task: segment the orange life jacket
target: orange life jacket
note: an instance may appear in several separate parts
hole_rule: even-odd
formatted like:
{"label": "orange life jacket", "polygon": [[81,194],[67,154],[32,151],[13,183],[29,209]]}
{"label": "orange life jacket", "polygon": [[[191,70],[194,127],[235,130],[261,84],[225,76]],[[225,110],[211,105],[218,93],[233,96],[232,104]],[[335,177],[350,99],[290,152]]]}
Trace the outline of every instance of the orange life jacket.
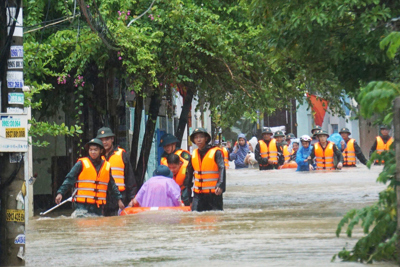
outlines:
{"label": "orange life jacket", "polygon": [[124,164],[122,155],[125,150],[121,148],[118,148],[118,151],[117,151],[110,157],[108,161],[111,165],[111,172],[116,184],[117,185],[120,192],[126,191],[125,190],[125,177],[124,172],[125,164]]}
{"label": "orange life jacket", "polygon": [[230,168],[229,167],[229,153],[227,149],[228,148],[222,147],[221,150],[223,154],[225,166],[226,169]]}
{"label": "orange life jacket", "polygon": [[284,145],[283,148],[283,154],[285,161],[289,160],[291,155],[291,154],[288,149],[288,145]]}
{"label": "orange life jacket", "polygon": [[[384,151],[388,151],[390,147],[394,140],[392,136],[389,140],[388,140],[386,144],[384,142],[380,135],[376,137],[377,143],[376,150],[378,154],[380,154]],[[374,162],[384,164],[384,162],[382,159],[381,161],[377,160]]]}
{"label": "orange life jacket", "polygon": [[181,188],[182,191],[185,187],[183,184],[186,176],[186,172],[187,168],[189,162],[187,161],[183,161],[182,165],[177,174],[178,175],[174,175],[173,179]]}
{"label": "orange life jacket", "polygon": [[[186,150],[180,149],[179,149],[173,153],[179,156],[181,160],[185,161],[189,161],[187,160],[182,157],[181,156],[182,153],[185,152],[189,154],[190,156],[190,152]],[[167,159],[167,157],[162,157],[160,161],[160,165],[163,165],[168,166]]]}
{"label": "orange life jacket", "polygon": [[346,149],[343,152],[343,156],[344,160],[343,165],[346,166],[355,166],[356,164],[356,157],[354,145],[355,139],[350,139],[347,143]]}
{"label": "orange life jacket", "polygon": [[267,158],[273,161],[273,164],[278,164],[278,152],[276,144],[276,139],[272,138],[270,141],[268,147],[267,144],[266,145],[265,141],[261,140],[258,142],[260,146],[260,154],[261,158]]}
{"label": "orange life jacket", "polygon": [[81,161],[82,165],[82,170],[78,177],[77,181],[75,185],[77,191],[74,197],[74,201],[81,203],[97,204],[98,208],[101,204],[102,205],[106,204],[106,198],[108,185],[110,178],[110,163],[104,160],[104,162],[100,169],[99,173],[97,173],[95,168],[89,158],[85,157],[86,158],[81,158],[77,161]]}
{"label": "orange life jacket", "polygon": [[334,152],[333,148],[335,144],[329,141],[327,145],[324,150],[319,142],[314,144],[315,152],[316,169],[319,170],[334,170]]}
{"label": "orange life jacket", "polygon": [[219,171],[218,166],[215,160],[215,153],[221,149],[217,147],[212,147],[214,148],[209,149],[203,159],[201,161],[198,149],[195,149],[192,156],[192,166],[194,170],[194,185],[193,189],[195,193],[215,193],[215,188],[219,179]]}

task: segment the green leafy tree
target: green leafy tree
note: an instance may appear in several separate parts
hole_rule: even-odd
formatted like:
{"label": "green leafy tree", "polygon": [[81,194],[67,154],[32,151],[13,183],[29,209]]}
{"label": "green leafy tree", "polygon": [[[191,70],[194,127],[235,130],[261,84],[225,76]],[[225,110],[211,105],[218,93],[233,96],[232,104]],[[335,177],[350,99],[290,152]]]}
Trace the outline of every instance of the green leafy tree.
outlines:
{"label": "green leafy tree", "polygon": [[379,48],[379,42],[393,30],[399,26],[399,22],[396,18],[400,10],[400,2],[396,1],[362,0],[350,0],[336,1],[324,0],[320,1],[312,0],[300,1],[242,0],[246,4],[250,4],[252,18],[262,24],[264,28],[263,40],[267,41],[271,47],[270,51],[276,55],[279,66],[285,66],[284,72],[287,73],[288,80],[291,84],[295,84],[300,88],[305,88],[311,93],[316,93],[320,96],[329,100],[332,107],[341,113],[341,103],[334,100],[345,93],[353,97],[357,96],[360,86],[365,86],[368,82],[376,80],[389,80],[393,64]]}
{"label": "green leafy tree", "polygon": [[[371,263],[374,261],[391,260],[396,260],[400,256],[396,254],[397,233],[396,235],[397,220],[396,173],[396,157],[393,144],[390,150],[379,155],[375,152],[372,156],[368,164],[369,168],[376,159],[385,161],[384,168],[376,181],[387,185],[387,189],[379,193],[379,198],[378,202],[371,206],[365,207],[361,209],[353,209],[348,212],[340,222],[336,231],[337,237],[341,232],[343,227],[347,224],[346,234],[351,237],[354,226],[361,222],[365,236],[359,240],[351,251],[344,249],[335,256],[348,261],[357,261]],[[395,71],[391,81],[384,81],[380,82],[376,81],[371,82],[361,90],[358,99],[361,106],[361,114],[366,117],[378,116],[378,121],[391,125],[393,120],[393,102],[396,97],[400,96],[400,86],[399,81],[400,75]],[[381,41],[381,48],[386,50],[387,54],[390,58],[394,59],[400,46],[400,32],[393,32]]]}

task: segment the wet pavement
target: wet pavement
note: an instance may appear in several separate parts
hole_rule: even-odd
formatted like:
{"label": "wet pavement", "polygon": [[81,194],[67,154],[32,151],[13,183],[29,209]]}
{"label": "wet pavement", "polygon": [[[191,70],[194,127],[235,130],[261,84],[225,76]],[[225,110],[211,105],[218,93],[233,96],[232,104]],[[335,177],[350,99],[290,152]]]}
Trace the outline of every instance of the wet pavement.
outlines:
{"label": "wet pavement", "polygon": [[[362,234],[361,228],[356,227],[352,239],[343,234],[338,239],[335,234],[337,224],[345,213],[352,208],[359,208],[377,201],[379,192],[386,187],[375,182],[382,167],[374,167],[370,170],[363,166],[339,171],[302,173],[296,172],[292,169],[264,171],[254,169],[240,170],[228,170],[227,191],[224,195],[224,212],[204,212],[152,211],[129,216],[111,217],[70,218],[71,212],[63,211],[64,215],[44,218],[34,217],[29,223],[26,242],[26,266],[187,266],[221,265],[228,266],[362,266],[357,263],[348,263],[337,260],[331,264],[331,257],[344,247],[351,248]],[[374,266],[397,266],[390,263],[375,263]]]}

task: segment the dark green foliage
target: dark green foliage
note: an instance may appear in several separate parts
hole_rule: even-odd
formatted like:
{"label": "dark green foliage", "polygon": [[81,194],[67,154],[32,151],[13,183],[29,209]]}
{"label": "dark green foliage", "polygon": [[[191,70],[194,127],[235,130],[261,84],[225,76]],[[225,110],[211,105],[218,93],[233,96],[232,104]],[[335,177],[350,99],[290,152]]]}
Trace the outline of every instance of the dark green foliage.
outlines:
{"label": "dark green foliage", "polygon": [[[371,263],[374,261],[391,260],[397,260],[399,256],[396,253],[396,248],[397,236],[396,232],[397,222],[397,213],[396,180],[395,176],[396,172],[396,157],[393,143],[390,150],[381,154],[373,153],[368,163],[368,168],[376,160],[383,160],[385,163],[384,167],[377,180],[380,183],[387,184],[387,188],[379,194],[379,200],[374,205],[357,210],[350,210],[339,223],[336,233],[337,237],[341,232],[343,227],[347,224],[347,235],[351,237],[354,226],[360,222],[366,235],[359,240],[351,251],[344,249],[335,256],[347,261],[357,261]],[[361,114],[366,117],[377,116],[377,122],[391,125],[393,120],[393,102],[396,97],[400,96],[399,77],[399,71],[393,71],[390,81],[375,81],[371,82],[361,90],[358,99],[361,105]],[[399,32],[393,32],[381,41],[380,45],[381,49],[387,48],[387,55],[392,59],[396,57],[396,53],[400,46],[400,36]]]}
{"label": "dark green foliage", "polygon": [[370,164],[375,159],[385,160],[385,165],[383,170],[376,181],[384,184],[388,183],[388,187],[383,191],[379,193],[379,201],[373,205],[356,210],[355,209],[348,211],[338,225],[336,235],[339,236],[343,228],[347,223],[347,228],[346,232],[348,237],[352,237],[353,228],[361,222],[361,226],[365,235],[359,240],[351,251],[344,249],[336,255],[340,258],[347,261],[355,261],[371,263],[374,261],[391,260],[396,260],[398,257],[395,252],[395,244],[397,237],[396,233],[397,222],[396,209],[397,201],[395,187],[395,172],[396,166],[394,149],[380,155],[376,154],[371,157]]}

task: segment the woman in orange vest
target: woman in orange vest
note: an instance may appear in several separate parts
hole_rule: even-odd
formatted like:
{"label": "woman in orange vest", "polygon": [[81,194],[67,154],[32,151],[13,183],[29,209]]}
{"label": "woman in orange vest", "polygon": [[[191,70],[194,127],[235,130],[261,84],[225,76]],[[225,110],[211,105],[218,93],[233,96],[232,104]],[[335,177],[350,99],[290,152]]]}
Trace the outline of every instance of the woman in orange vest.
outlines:
{"label": "woman in orange vest", "polygon": [[[173,180],[180,186],[181,190],[181,194],[186,194],[188,190],[185,190],[184,181],[186,177],[187,167],[189,162],[187,161],[181,160],[179,156],[175,154],[172,154],[167,157],[168,167],[172,173],[173,175]],[[187,206],[191,205],[189,201],[188,200],[185,204]],[[189,199],[187,196],[183,199],[187,200]]]}
{"label": "woman in orange vest", "polygon": [[355,140],[355,139],[348,137],[352,134],[351,133],[348,128],[342,128],[339,132],[339,133],[342,137],[346,143],[346,147],[343,151],[343,156],[344,160],[343,165],[345,167],[355,167],[356,165],[356,158],[358,158],[362,164],[366,165],[367,161],[367,160],[361,150],[361,149]]}
{"label": "woman in orange vest", "polygon": [[[96,138],[101,139],[105,152],[105,158],[111,165],[111,173],[120,192],[122,196],[122,201],[126,207],[130,202],[135,196],[137,192],[137,184],[131,164],[128,155],[124,149],[114,145],[115,135],[109,127],[103,127],[98,130]],[[109,195],[107,198],[107,203],[104,208],[104,216],[114,216],[118,215],[118,211],[119,207],[117,201]]]}
{"label": "woman in orange vest", "polygon": [[186,150],[181,149],[177,149],[177,143],[179,143],[179,141],[174,135],[170,134],[166,134],[161,137],[159,147],[163,147],[164,151],[164,152],[161,156],[160,164],[163,165],[168,166],[167,159],[168,155],[172,154],[176,154],[177,155],[182,159],[188,161],[190,160],[190,153]]}
{"label": "woman in orange vest", "polygon": [[341,169],[343,166],[343,158],[342,154],[340,150],[333,142],[327,141],[329,135],[326,131],[320,130],[316,134],[320,142],[314,144],[309,159],[309,170],[313,170],[314,168],[312,164],[314,159],[316,165],[315,170],[330,170]]}
{"label": "woman in orange vest", "polygon": [[193,186],[193,194],[192,211],[223,210],[223,192],[225,191],[226,177],[223,155],[220,148],[208,145],[211,139],[211,137],[204,128],[196,128],[190,136],[190,139],[198,148],[193,151],[192,157],[187,169],[187,175],[185,182],[186,190],[189,191]]}
{"label": "woman in orange vest", "polygon": [[[380,127],[380,136],[377,136],[375,141],[371,148],[370,153],[370,157],[375,150],[378,154],[380,154],[384,151],[388,151],[390,147],[394,140],[389,134],[389,132],[390,128],[388,126],[382,125]],[[384,160],[378,161],[380,160],[376,160],[374,164],[377,165],[384,164]]]}
{"label": "woman in orange vest", "polygon": [[104,152],[104,148],[101,140],[94,138],[85,145],[85,149],[88,151],[89,157],[80,158],[67,175],[63,183],[57,192],[57,195],[55,199],[56,204],[59,204],[62,200],[64,194],[75,185],[76,192],[73,198],[76,210],[82,210],[97,215],[103,215],[103,206],[106,204],[107,190],[110,189],[111,196],[117,199],[120,210],[126,208],[121,200],[122,196],[119,191],[111,174],[111,165],[101,156]]}

